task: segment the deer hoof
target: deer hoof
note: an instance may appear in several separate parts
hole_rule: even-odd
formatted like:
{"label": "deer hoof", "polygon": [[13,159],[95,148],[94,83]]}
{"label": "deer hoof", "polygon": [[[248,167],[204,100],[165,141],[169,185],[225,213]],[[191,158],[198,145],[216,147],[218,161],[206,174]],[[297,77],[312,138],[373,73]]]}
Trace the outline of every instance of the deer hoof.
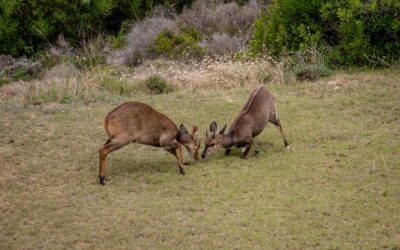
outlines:
{"label": "deer hoof", "polygon": [[100,180],[100,184],[103,185],[105,185],[105,176],[99,176]]}
{"label": "deer hoof", "polygon": [[180,174],[185,175],[185,172],[183,168],[181,166],[180,168]]}
{"label": "deer hoof", "polygon": [[284,139],[284,144],[286,148],[289,148],[289,143],[285,140]]}

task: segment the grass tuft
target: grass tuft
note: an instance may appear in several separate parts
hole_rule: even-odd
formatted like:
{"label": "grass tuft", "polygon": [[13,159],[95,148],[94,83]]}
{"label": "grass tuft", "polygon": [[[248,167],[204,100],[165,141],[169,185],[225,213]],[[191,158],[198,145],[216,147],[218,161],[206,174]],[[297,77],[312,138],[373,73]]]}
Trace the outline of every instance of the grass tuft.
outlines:
{"label": "grass tuft", "polygon": [[145,83],[146,88],[148,89],[151,94],[167,94],[173,91],[173,87],[170,85],[169,85],[167,81],[161,77],[157,75],[155,75],[148,78]]}
{"label": "grass tuft", "polygon": [[314,81],[322,77],[331,76],[332,72],[328,67],[323,64],[310,64],[306,65],[301,65],[297,66],[294,70],[294,74],[295,74],[297,80],[302,81]]}

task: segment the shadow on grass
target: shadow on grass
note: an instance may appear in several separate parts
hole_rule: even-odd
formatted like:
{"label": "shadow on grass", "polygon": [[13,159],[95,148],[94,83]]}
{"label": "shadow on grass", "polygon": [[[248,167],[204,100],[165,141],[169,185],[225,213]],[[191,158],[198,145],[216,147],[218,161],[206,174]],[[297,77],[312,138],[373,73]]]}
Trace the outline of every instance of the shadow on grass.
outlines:
{"label": "shadow on grass", "polygon": [[116,157],[113,159],[108,161],[109,172],[116,176],[121,176],[129,174],[140,173],[146,173],[150,174],[159,173],[169,173],[178,172],[178,162],[174,160],[172,156],[170,158],[172,159],[167,159],[168,156],[161,160],[157,159],[157,160],[151,158],[147,159],[135,159],[135,155],[130,155],[132,156]]}

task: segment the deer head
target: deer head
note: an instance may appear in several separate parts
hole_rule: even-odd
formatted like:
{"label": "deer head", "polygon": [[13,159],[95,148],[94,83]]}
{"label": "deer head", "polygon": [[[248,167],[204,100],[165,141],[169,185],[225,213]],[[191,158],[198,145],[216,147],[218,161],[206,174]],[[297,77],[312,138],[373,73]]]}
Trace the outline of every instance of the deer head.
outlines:
{"label": "deer head", "polygon": [[192,127],[192,131],[191,135],[183,124],[181,124],[179,130],[179,143],[183,145],[187,150],[191,156],[194,160],[199,160],[200,139],[198,137],[198,127],[194,125]]}
{"label": "deer head", "polygon": [[223,147],[222,143],[223,135],[227,126],[227,124],[225,124],[223,128],[216,135],[217,128],[217,124],[214,120],[210,125],[210,135],[206,129],[206,135],[205,146],[204,150],[202,154],[202,158],[204,159],[210,155],[216,152],[218,149]]}

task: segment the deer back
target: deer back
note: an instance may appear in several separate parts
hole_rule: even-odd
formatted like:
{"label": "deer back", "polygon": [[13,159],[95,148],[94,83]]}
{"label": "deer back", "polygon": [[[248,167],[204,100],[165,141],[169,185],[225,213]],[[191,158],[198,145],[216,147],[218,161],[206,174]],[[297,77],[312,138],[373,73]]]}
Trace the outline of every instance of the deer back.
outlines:
{"label": "deer back", "polygon": [[105,128],[109,136],[122,135],[126,136],[141,143],[155,146],[159,146],[159,140],[161,136],[169,136],[173,137],[178,134],[178,130],[175,124],[166,116],[158,112],[148,105],[140,102],[126,102],[117,107],[108,114],[105,119]]}
{"label": "deer back", "polygon": [[[257,135],[262,131],[269,120],[273,112],[275,112],[275,100],[273,96],[264,86],[260,86],[260,87],[253,91],[246,102],[244,106],[230,127],[229,134],[234,135],[242,134],[246,134],[246,135],[250,133],[253,137]],[[247,130],[249,131],[242,131]]]}

